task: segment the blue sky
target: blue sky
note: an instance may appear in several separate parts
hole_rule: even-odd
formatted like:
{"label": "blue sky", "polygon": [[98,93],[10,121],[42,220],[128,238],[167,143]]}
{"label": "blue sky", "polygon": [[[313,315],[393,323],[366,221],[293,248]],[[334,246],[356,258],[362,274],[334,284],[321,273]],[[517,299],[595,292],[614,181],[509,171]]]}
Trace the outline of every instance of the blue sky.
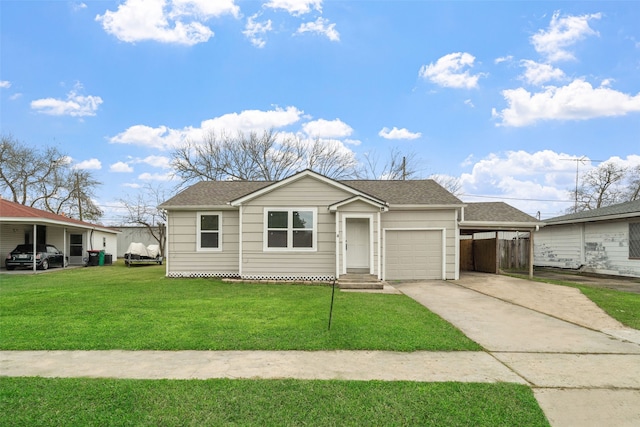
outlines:
{"label": "blue sky", "polygon": [[171,186],[170,150],[209,131],[228,132],[273,129],[305,139],[322,138],[361,159],[365,153],[375,153],[383,161],[392,148],[417,154],[421,178],[437,174],[461,178],[463,202],[502,200],[530,214],[546,218],[562,214],[571,204],[570,190],[575,187],[576,159],[585,158],[579,165],[581,173],[609,159],[625,166],[640,165],[640,5],[634,1],[470,1],[367,1],[275,0],[267,1],[217,0],[27,1],[3,0],[0,4],[0,131],[28,144],[55,146],[70,156],[75,167],[89,169],[102,183],[95,200],[106,210],[105,222],[118,221],[117,199],[135,196],[144,184]]}

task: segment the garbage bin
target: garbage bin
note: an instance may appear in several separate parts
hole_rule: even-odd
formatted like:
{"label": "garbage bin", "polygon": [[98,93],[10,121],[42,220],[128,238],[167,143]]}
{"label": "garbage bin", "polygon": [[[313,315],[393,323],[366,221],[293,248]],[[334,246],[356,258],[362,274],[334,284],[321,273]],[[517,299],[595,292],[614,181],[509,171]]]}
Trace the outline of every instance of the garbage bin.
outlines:
{"label": "garbage bin", "polygon": [[98,265],[100,266],[104,266],[105,262],[105,252],[104,250],[100,250],[99,253],[99,258]]}
{"label": "garbage bin", "polygon": [[100,252],[102,251],[96,250],[89,250],[88,253],[88,260],[87,265],[90,266],[98,266],[99,264]]}

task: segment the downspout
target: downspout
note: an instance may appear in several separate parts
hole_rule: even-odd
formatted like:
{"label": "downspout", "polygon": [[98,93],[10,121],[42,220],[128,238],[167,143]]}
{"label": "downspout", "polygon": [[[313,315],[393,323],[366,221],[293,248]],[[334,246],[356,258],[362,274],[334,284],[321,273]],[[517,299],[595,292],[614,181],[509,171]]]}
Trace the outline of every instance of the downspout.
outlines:
{"label": "downspout", "polygon": [[241,279],[243,275],[243,207],[242,203],[239,207],[239,257],[238,274]]}
{"label": "downspout", "polygon": [[336,208],[335,217],[335,228],[336,236],[335,251],[336,255],[335,264],[335,277],[337,281],[340,275],[340,236],[339,219],[340,213]]}
{"label": "downspout", "polygon": [[382,280],[381,267],[381,252],[380,254],[381,248],[381,213],[379,210],[377,213],[377,270],[377,276],[378,280]]}
{"label": "downspout", "polygon": [[163,257],[164,255],[165,269],[165,276],[169,278],[169,273],[170,269],[169,264],[170,260],[169,259],[170,237],[170,219],[169,212],[165,210],[166,216],[165,242],[164,252]]}

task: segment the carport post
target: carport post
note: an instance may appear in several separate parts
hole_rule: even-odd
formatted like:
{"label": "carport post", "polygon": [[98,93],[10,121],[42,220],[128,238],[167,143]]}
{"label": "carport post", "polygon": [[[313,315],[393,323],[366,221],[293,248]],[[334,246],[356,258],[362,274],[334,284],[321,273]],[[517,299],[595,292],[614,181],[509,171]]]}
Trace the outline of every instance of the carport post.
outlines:
{"label": "carport post", "polygon": [[33,253],[32,257],[33,265],[33,271],[35,274],[36,270],[36,252],[37,232],[37,226],[34,222],[33,227],[33,244],[32,242],[33,248]]}
{"label": "carport post", "polygon": [[529,244],[529,279],[533,278],[534,268],[534,230],[531,230],[529,234],[530,235]]}

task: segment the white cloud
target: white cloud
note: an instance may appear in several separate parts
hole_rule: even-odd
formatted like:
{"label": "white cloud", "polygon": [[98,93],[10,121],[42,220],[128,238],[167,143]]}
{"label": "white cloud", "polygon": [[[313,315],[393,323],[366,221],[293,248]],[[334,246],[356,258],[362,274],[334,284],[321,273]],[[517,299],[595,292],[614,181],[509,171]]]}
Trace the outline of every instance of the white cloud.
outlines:
{"label": "white cloud", "polygon": [[[461,175],[460,181],[464,195],[460,198],[466,202],[491,201],[504,201],[533,216],[540,211],[542,219],[564,214],[567,208],[574,206],[573,192],[575,187],[576,169],[575,159],[581,158],[578,156],[546,150],[531,153],[522,150],[503,153],[492,153],[480,160],[468,159],[467,167],[471,167],[471,171]],[[632,166],[640,164],[640,155],[629,155],[625,160],[614,156],[608,160],[623,166]],[[588,158],[580,166],[580,174],[596,167]]]}
{"label": "white cloud", "polygon": [[350,126],[338,119],[329,121],[324,119],[320,119],[313,121],[303,124],[302,129],[309,137],[316,138],[316,137],[323,138],[339,138],[346,137],[352,134],[353,130]]}
{"label": "white cloud", "polygon": [[74,165],[75,170],[76,169],[95,170],[100,170],[102,167],[101,161],[95,158],[92,158],[78,163]]}
{"label": "white cloud", "polygon": [[532,36],[530,40],[537,52],[543,55],[551,62],[574,59],[574,55],[567,49],[577,42],[591,35],[598,35],[598,32],[592,29],[589,25],[589,21],[602,18],[600,13],[577,16],[560,16],[559,12],[555,12],[552,17],[549,26],[547,30],[541,30]]}
{"label": "white cloud", "polygon": [[541,85],[550,81],[557,80],[562,80],[566,78],[565,73],[560,69],[547,64],[539,63],[532,60],[521,60],[520,65],[525,68],[525,72],[523,78],[528,84]]}
{"label": "white cloud", "polygon": [[275,109],[267,111],[257,110],[246,110],[239,113],[231,113],[212,119],[204,121],[200,124],[203,130],[210,130],[219,132],[230,131],[239,131],[243,132],[260,131],[273,128],[276,129],[290,125],[300,120],[303,112],[295,107],[290,106],[283,109],[277,106]]}
{"label": "white cloud", "polygon": [[119,161],[111,165],[109,170],[112,172],[121,173],[129,173],[134,171],[134,170],[128,163],[122,162]]}
{"label": "white cloud", "polygon": [[87,8],[87,6],[85,3],[81,2],[76,2],[72,3],[72,10],[76,12]]}
{"label": "white cloud", "polygon": [[416,139],[422,137],[420,132],[415,133],[411,132],[405,128],[399,129],[396,127],[390,130],[386,127],[385,127],[379,131],[378,135],[386,139],[391,139],[395,140],[400,139],[406,139],[411,140]]}
{"label": "white cloud", "polygon": [[139,175],[138,178],[139,179],[143,181],[157,181],[164,182],[172,180],[176,178],[172,172],[168,172],[163,174],[157,173],[148,173],[146,172]]}
{"label": "white cloud", "polygon": [[361,145],[362,142],[360,140],[356,140],[347,138],[342,141],[345,143],[345,144],[357,146]]}
{"label": "white cloud", "polygon": [[495,64],[499,64],[505,62],[509,62],[513,60],[513,56],[511,55],[506,55],[508,56],[500,57],[496,58],[494,61]]}
{"label": "white cloud", "polygon": [[1,82],[0,80],[0,88],[10,88],[11,86],[11,82],[6,80],[2,80]]}
{"label": "white cloud", "polygon": [[107,10],[103,15],[97,15],[95,20],[102,23],[103,29],[110,34],[125,42],[132,42],[150,40],[166,43],[173,43],[191,45],[208,41],[214,34],[210,28],[203,24],[208,19],[226,14],[239,16],[239,7],[231,0],[126,0],[118,6],[116,11]]}
{"label": "white cloud", "polygon": [[530,125],[542,120],[585,120],[599,117],[620,116],[633,112],[640,112],[640,93],[634,96],[622,93],[605,86],[594,88],[586,81],[578,79],[565,86],[559,87],[549,86],[543,92],[531,93],[523,88],[504,90],[502,94],[507,102],[509,107],[499,112],[493,109],[493,116],[501,120],[500,125],[516,127]]}
{"label": "white cloud", "polygon": [[472,108],[475,108],[475,106],[472,100],[470,99],[466,99],[464,102],[464,104]]}
{"label": "white cloud", "polygon": [[68,93],[66,99],[45,98],[32,101],[30,105],[32,109],[44,114],[53,115],[66,115],[76,117],[91,116],[95,116],[98,108],[103,102],[102,98],[98,96],[82,96],[77,91],[83,88],[78,82],[73,90]]}
{"label": "white cloud", "polygon": [[12,94],[9,98],[11,100],[16,100],[22,97],[24,95],[21,93],[14,93],[16,94]]}
{"label": "white cloud", "polygon": [[252,110],[246,110],[239,113],[231,113],[201,122],[200,128],[195,128],[190,126],[179,129],[173,129],[162,125],[154,128],[146,125],[135,125],[111,138],[109,142],[145,146],[161,150],[168,150],[182,145],[188,140],[197,141],[202,139],[204,132],[227,133],[261,131],[271,129],[276,129],[288,126],[300,120],[304,112],[294,107],[290,106],[284,109],[277,107],[270,111]]}
{"label": "white cloud", "polygon": [[475,58],[472,54],[459,52],[446,55],[440,58],[434,63],[422,66],[419,72],[419,76],[443,87],[460,88],[473,88],[477,87],[479,78],[483,76],[482,73],[473,75],[469,73],[468,68],[472,68],[474,64]]}
{"label": "white cloud", "polygon": [[[539,211],[547,217],[559,215],[570,205],[570,195],[569,191],[575,184],[575,163],[564,159],[576,157],[571,155],[547,150],[531,153],[520,150],[497,154],[493,153],[484,158],[474,162],[471,172],[460,175],[460,181],[464,195],[460,197],[465,201],[504,201],[532,215]],[[495,195],[495,199],[490,198]]]}
{"label": "white cloud", "polygon": [[155,167],[160,168],[167,169],[171,168],[171,161],[169,157],[163,156],[150,155],[141,160],[141,162],[149,165]]}
{"label": "white cloud", "polygon": [[339,32],[335,29],[336,23],[329,24],[329,20],[319,17],[313,22],[309,22],[301,24],[297,30],[297,34],[301,34],[309,32],[318,34],[326,36],[329,40],[334,41],[340,41],[340,36]]}
{"label": "white cloud", "polygon": [[243,33],[251,42],[255,47],[262,48],[266,45],[266,42],[262,36],[268,32],[272,30],[272,21],[268,20],[261,22],[256,22],[255,19],[259,16],[256,14],[247,19],[247,22]]}
{"label": "white cloud", "polygon": [[172,129],[165,126],[161,126],[154,128],[144,125],[134,125],[110,139],[110,142],[115,143],[138,145],[164,150],[174,148],[183,144],[191,133],[189,128],[185,128],[181,130]]}
{"label": "white cloud", "polygon": [[295,16],[297,16],[308,13],[315,9],[316,11],[321,12],[322,10],[322,0],[271,0],[263,6],[266,7],[276,9],[282,9]]}

